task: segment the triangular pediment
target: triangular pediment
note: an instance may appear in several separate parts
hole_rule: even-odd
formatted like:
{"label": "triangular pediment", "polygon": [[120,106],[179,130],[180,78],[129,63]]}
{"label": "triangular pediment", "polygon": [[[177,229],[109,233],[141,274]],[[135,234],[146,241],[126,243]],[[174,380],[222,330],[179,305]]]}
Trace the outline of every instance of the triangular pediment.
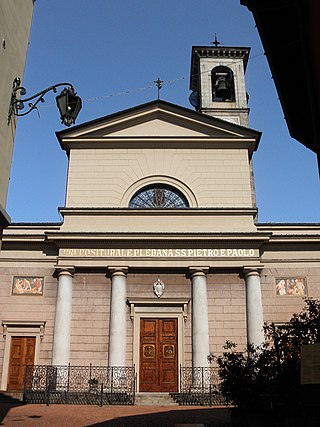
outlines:
{"label": "triangular pediment", "polygon": [[223,132],[217,128],[216,130],[205,128],[198,124],[192,124],[185,122],[179,118],[169,116],[161,111],[156,111],[142,117],[137,117],[122,123],[105,127],[92,134],[95,136],[117,136],[128,137],[132,136],[134,137],[138,136],[145,137],[165,137],[176,136],[180,137],[185,136],[205,136],[213,132],[217,135],[223,136]]}
{"label": "triangular pediment", "polygon": [[63,143],[67,141],[110,141],[127,139],[137,140],[137,138],[147,139],[162,138],[175,140],[180,138],[188,140],[192,139],[229,140],[237,140],[248,139],[257,141],[261,133],[235,124],[162,101],[155,101],[131,109],[100,118],[96,120],[79,125],[67,130],[57,133],[58,138],[64,149],[68,149],[71,145]]}
{"label": "triangular pediment", "polygon": [[257,135],[256,131],[216,118],[162,101],[158,101],[142,105],[91,121],[57,133],[59,139],[81,137],[134,136],[198,136],[223,137],[231,137],[235,138],[252,136],[253,133]]}

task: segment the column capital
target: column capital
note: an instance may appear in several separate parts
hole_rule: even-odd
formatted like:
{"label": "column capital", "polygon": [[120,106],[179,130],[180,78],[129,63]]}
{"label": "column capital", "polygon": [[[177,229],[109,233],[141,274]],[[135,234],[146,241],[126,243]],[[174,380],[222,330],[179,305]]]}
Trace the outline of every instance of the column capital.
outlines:
{"label": "column capital", "polygon": [[245,278],[249,276],[260,276],[262,270],[264,266],[244,266],[242,269],[243,273]]}
{"label": "column capital", "polygon": [[188,268],[188,271],[191,277],[191,278],[197,276],[205,276],[207,275],[209,271],[209,267],[193,267],[193,266]]}
{"label": "column capital", "polygon": [[75,267],[73,266],[67,266],[63,267],[57,267],[54,272],[53,277],[55,277],[57,278],[63,275],[69,276],[73,277],[75,273]]}
{"label": "column capital", "polygon": [[128,272],[128,267],[122,267],[124,266],[119,267],[115,266],[108,266],[108,271],[111,277],[118,276],[122,276],[126,277],[126,276]]}

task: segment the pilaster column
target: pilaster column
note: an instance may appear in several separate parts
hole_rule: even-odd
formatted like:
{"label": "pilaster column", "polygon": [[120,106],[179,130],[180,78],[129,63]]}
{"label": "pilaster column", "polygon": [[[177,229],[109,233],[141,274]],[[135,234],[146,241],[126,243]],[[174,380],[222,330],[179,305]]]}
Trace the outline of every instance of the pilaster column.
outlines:
{"label": "pilaster column", "polygon": [[245,277],[246,295],[246,308],[247,330],[247,343],[252,345],[258,346],[264,343],[263,320],[263,313],[261,292],[261,288],[260,275],[258,269],[250,269],[244,268]]}
{"label": "pilaster column", "polygon": [[208,314],[207,291],[207,285],[206,274],[209,269],[207,268],[190,268],[189,271],[191,276],[192,286],[192,351],[193,367],[208,367],[209,343],[209,333]]}
{"label": "pilaster column", "polygon": [[108,269],[111,274],[111,294],[110,315],[109,338],[109,345],[108,362],[109,366],[125,366],[126,358],[126,316],[127,312],[126,299],[126,275],[129,268],[121,267],[113,267]]}
{"label": "pilaster column", "polygon": [[72,305],[72,293],[74,268],[57,269],[56,273],[58,280],[58,284],[56,306],[53,342],[53,348],[52,365],[68,365],[70,358],[70,343],[71,327]]}

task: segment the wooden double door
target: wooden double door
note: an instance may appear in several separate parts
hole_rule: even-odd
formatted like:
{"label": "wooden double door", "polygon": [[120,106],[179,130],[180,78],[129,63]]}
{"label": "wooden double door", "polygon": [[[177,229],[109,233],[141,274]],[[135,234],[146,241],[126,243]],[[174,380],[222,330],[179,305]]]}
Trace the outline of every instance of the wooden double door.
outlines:
{"label": "wooden double door", "polygon": [[36,337],[11,337],[10,358],[9,362],[8,381],[7,390],[22,390],[24,387],[24,380],[25,366],[34,364]]}
{"label": "wooden double door", "polygon": [[140,358],[139,381],[139,391],[144,392],[173,392],[178,391],[178,320],[175,318],[140,318]]}

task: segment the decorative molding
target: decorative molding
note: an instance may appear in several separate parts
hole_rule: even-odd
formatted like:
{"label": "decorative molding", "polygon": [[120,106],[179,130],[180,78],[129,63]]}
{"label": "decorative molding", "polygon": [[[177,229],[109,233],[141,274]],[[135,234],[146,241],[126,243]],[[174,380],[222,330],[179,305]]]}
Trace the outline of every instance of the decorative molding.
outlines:
{"label": "decorative molding", "polygon": [[44,336],[45,328],[46,321],[31,321],[7,320],[2,320],[3,333],[4,340],[9,333],[12,334],[17,333],[28,332],[39,335],[41,340],[42,340]]}
{"label": "decorative molding", "polygon": [[133,322],[135,313],[135,307],[161,307],[181,307],[184,321],[186,322],[188,316],[187,309],[190,299],[188,298],[173,298],[157,299],[157,300],[149,298],[144,298],[127,298],[127,304],[130,308],[130,318]]}

